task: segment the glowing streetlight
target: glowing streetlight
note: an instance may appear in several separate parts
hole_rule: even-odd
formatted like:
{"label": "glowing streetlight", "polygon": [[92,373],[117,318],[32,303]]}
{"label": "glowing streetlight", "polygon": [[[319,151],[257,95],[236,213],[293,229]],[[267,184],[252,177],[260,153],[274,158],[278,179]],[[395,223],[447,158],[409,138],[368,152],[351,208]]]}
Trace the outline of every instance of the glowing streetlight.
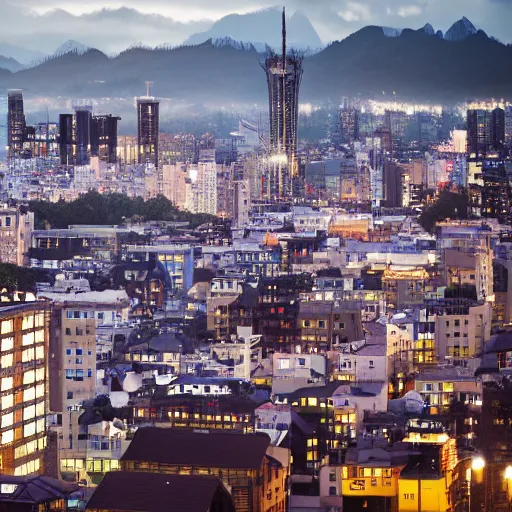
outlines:
{"label": "glowing streetlight", "polygon": [[478,471],[483,470],[486,464],[484,458],[479,456],[472,459],[471,465],[471,469],[475,471]]}
{"label": "glowing streetlight", "polygon": [[512,465],[511,467],[510,465],[506,467],[504,474],[504,478],[507,480],[512,480]]}

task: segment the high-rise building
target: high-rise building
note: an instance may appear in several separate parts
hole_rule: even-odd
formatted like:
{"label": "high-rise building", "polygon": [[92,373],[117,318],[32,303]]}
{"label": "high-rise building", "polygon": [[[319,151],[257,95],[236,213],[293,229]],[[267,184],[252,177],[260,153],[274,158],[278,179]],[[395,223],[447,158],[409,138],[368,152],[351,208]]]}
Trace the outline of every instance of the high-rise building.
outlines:
{"label": "high-rise building", "polygon": [[216,215],[218,209],[217,200],[218,196],[217,189],[217,166],[215,158],[215,150],[202,150],[200,153],[197,174],[197,206],[196,213],[206,213]]}
{"label": "high-rise building", "polygon": [[91,122],[91,156],[97,156],[99,159],[108,163],[115,163],[117,160],[117,144],[118,122],[121,118],[110,115],[103,115],[93,116]]}
{"label": "high-rise building", "polygon": [[502,151],[505,140],[505,113],[501,108],[497,108],[492,111],[480,109],[468,110],[467,117],[468,141],[467,139],[468,155],[472,158],[484,158],[488,152]]}
{"label": "high-rise building", "polygon": [[512,105],[509,105],[505,107],[504,117],[505,115],[505,144],[509,149],[512,148]]}
{"label": "high-rise building", "polygon": [[359,126],[358,117],[359,113],[358,110],[349,106],[343,107],[340,111],[340,128],[341,142],[352,145],[359,137]]}
{"label": "high-rise building", "polygon": [[46,471],[44,465],[47,441],[46,417],[49,409],[48,399],[49,331],[50,307],[47,303],[36,302],[10,303],[5,307],[0,307],[1,391],[0,424],[1,428],[0,458],[2,474],[21,476],[41,474]]}
{"label": "high-rise building", "polygon": [[384,163],[383,176],[383,182],[385,206],[390,207],[400,207],[403,205],[402,194],[402,179],[403,169],[394,162],[389,161]]}
{"label": "high-rise building", "polygon": [[299,92],[303,71],[303,56],[294,50],[287,55],[286,42],[286,27],[285,12],[283,8],[282,23],[282,51],[281,56],[270,50],[265,60],[264,67],[267,79],[269,98],[269,109],[270,131],[269,150],[272,162],[276,164],[270,172],[274,175],[271,180],[274,190],[270,193],[277,197],[286,197],[291,189],[291,178],[298,175],[297,149]]}
{"label": "high-rise building", "polygon": [[25,136],[26,124],[24,112],[23,96],[21,90],[10,90],[8,93],[8,138],[8,155],[10,158],[20,156],[23,149],[23,145]]}
{"label": "high-rise building", "polygon": [[91,149],[91,135],[92,113],[92,107],[80,107],[75,110],[75,124],[76,146],[76,165],[86,165],[90,163]]}
{"label": "high-rise building", "polygon": [[61,165],[73,165],[74,161],[74,131],[73,114],[59,114],[59,138],[60,160]]}
{"label": "high-rise building", "polygon": [[137,99],[138,133],[138,163],[142,164],[151,163],[157,168],[159,164],[159,101],[152,97],[142,97]]}

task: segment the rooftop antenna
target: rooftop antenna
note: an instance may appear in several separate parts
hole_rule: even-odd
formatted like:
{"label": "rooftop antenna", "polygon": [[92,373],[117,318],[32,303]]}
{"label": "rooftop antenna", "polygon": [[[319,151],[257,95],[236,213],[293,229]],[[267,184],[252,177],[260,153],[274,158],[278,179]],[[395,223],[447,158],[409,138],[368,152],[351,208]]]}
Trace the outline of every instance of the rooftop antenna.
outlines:
{"label": "rooftop antenna", "polygon": [[286,20],[285,7],[283,7],[282,16],[282,52],[283,66],[283,70],[285,69],[286,65]]}
{"label": "rooftop antenna", "polygon": [[153,84],[153,82],[151,81],[146,81],[146,97],[150,97],[150,90]]}

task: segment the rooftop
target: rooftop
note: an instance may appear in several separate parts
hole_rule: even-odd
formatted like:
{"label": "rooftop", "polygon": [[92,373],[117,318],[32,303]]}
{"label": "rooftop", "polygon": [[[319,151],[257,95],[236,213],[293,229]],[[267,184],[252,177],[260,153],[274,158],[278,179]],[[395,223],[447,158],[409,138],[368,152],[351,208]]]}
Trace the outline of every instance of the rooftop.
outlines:
{"label": "rooftop", "polygon": [[151,462],[172,465],[180,465],[206,467],[246,469],[259,469],[267,449],[270,444],[270,438],[265,434],[241,434],[236,432],[178,429],[171,429],[151,427],[145,427],[137,430],[131,443],[121,459],[123,461],[132,461]]}
{"label": "rooftop", "polygon": [[204,512],[210,509],[213,500],[219,493],[231,506],[225,510],[234,510],[230,496],[218,478],[212,476],[200,475],[178,475],[142,472],[128,472],[118,471],[107,473],[87,504],[87,510],[97,509],[102,510],[128,510],[132,512],[161,512],[164,503],[172,504],[165,510],[174,510],[182,512]]}

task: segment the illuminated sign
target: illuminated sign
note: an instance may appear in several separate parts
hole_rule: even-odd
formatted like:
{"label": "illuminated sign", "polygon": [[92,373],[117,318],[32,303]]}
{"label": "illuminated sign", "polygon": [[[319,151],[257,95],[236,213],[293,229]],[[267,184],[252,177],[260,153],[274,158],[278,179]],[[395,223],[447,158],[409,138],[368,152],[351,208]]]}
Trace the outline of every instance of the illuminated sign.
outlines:
{"label": "illuminated sign", "polygon": [[358,491],[362,491],[365,490],[365,481],[363,480],[355,480],[350,482],[350,490]]}

